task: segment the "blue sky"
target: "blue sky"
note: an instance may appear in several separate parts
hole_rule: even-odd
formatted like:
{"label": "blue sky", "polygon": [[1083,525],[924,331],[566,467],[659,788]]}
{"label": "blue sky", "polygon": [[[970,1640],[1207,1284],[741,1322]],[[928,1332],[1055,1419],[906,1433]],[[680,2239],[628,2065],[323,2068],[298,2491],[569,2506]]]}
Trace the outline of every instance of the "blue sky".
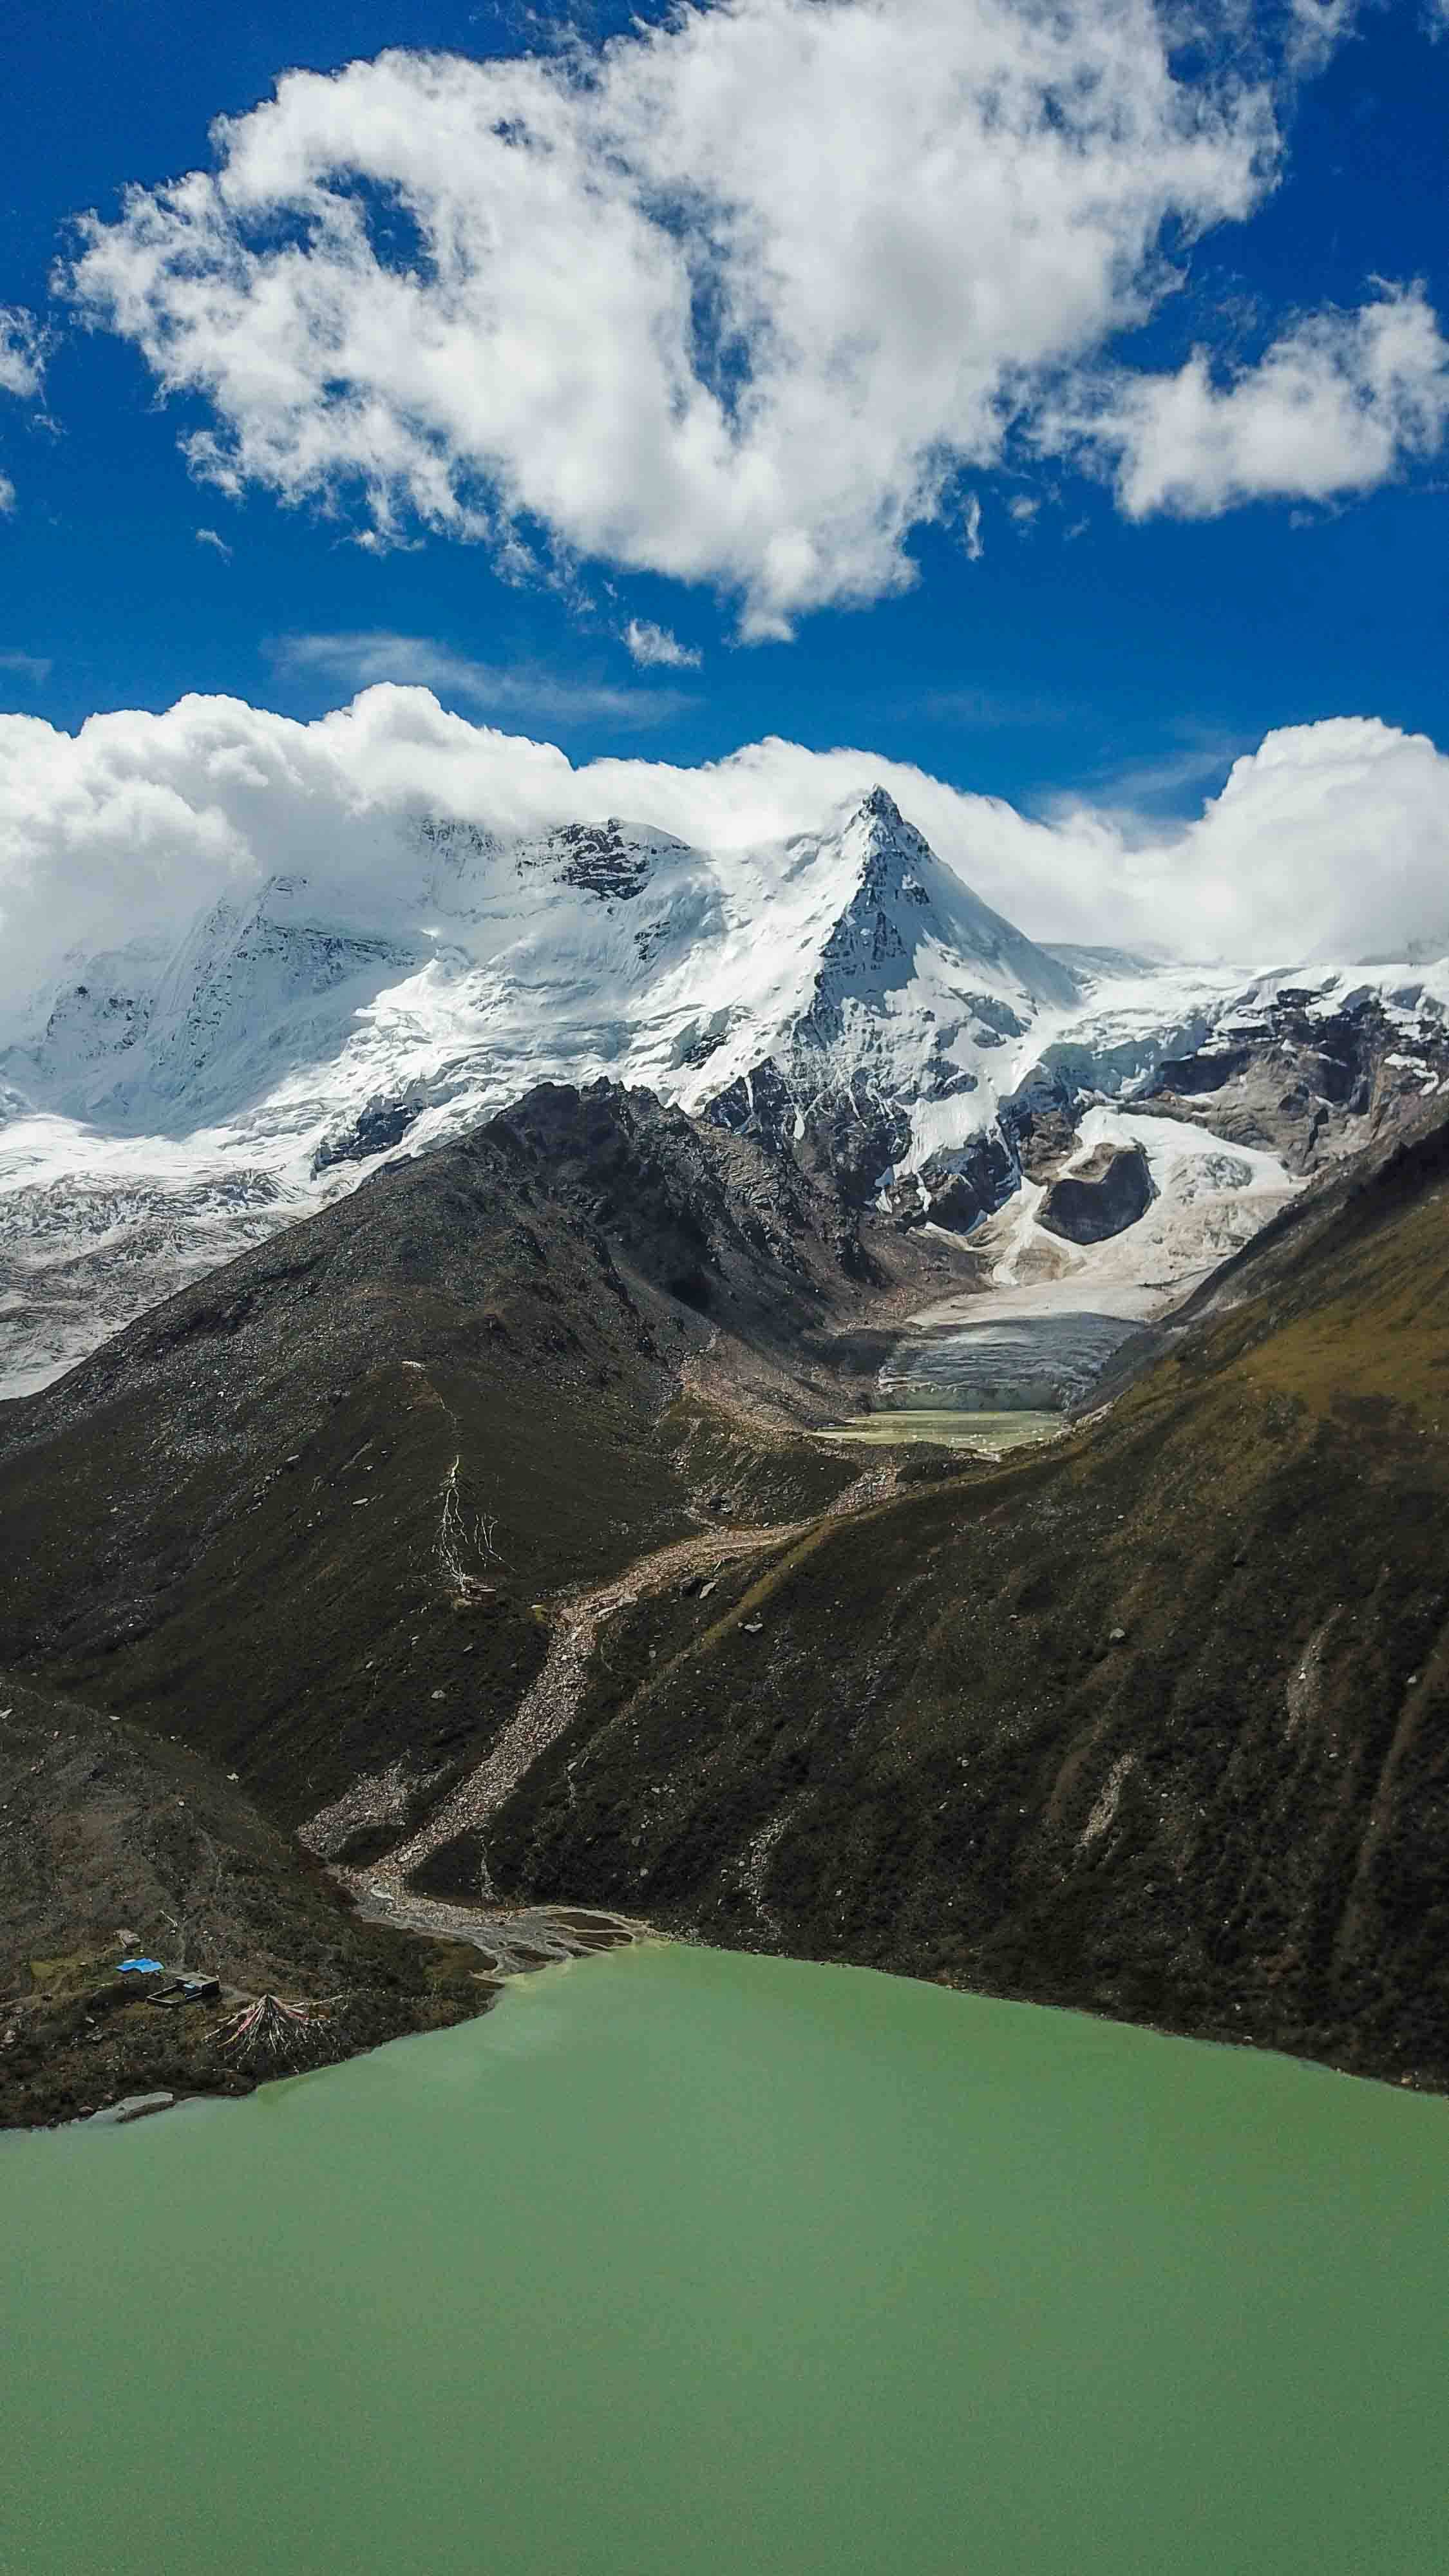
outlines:
{"label": "blue sky", "polygon": [[[1182,282],[1143,288],[1138,328],[1107,298],[1098,328],[1061,346],[996,449],[983,425],[1020,359],[1000,313],[968,435],[922,506],[889,541],[860,536],[860,511],[896,509],[916,390],[892,343],[866,359],[896,376],[891,406],[851,461],[787,384],[759,469],[773,497],[736,525],[727,477],[714,470],[694,528],[654,506],[628,423],[615,484],[587,400],[568,427],[595,482],[579,500],[565,439],[548,488],[564,494],[553,520],[528,478],[534,426],[512,430],[523,499],[501,535],[486,473],[455,426],[437,433],[453,485],[432,525],[394,491],[389,544],[359,545],[378,517],[344,455],[311,470],[277,454],[273,424],[219,407],[199,379],[167,401],[116,300],[116,266],[92,280],[84,309],[49,282],[86,209],[114,228],[122,193],[217,168],[207,131],[218,114],[244,119],[289,69],[330,73],[394,47],[496,60],[563,32],[485,7],[320,5],[299,16],[270,3],[201,13],[170,0],[11,0],[6,27],[0,304],[30,312],[47,336],[43,397],[0,397],[0,465],[15,494],[0,522],[0,704],[72,728],[98,708],[163,708],[187,691],[228,693],[289,714],[315,715],[371,677],[427,678],[444,702],[590,758],[609,751],[694,763],[771,733],[820,749],[852,742],[1038,811],[1072,795],[1153,817],[1191,813],[1271,728],[1361,714],[1449,743],[1443,622],[1449,559],[1442,435],[1447,403],[1433,319],[1449,327],[1444,180],[1449,34],[1436,43],[1414,5],[1344,10],[1318,33],[1268,17],[1235,53],[1239,80],[1269,83],[1279,145],[1276,182],[1243,180],[1244,134],[1219,136],[1219,161],[1186,226],[1174,194],[1190,143],[1174,141],[1159,230],[1131,204],[1120,214],[1139,264],[1170,256]],[[1217,394],[1246,387],[1238,412],[1212,416],[1192,492],[1162,485],[1175,433],[1167,394],[1199,346]],[[793,201],[781,216],[813,280],[855,183],[859,137],[841,132],[842,198],[832,195],[832,102],[850,96],[848,64],[838,91],[818,82],[819,241]],[[1382,400],[1384,359],[1353,369],[1350,323],[1381,306],[1386,284],[1415,301],[1418,337]],[[1283,466],[1263,358],[1286,339],[1299,356],[1304,489]],[[817,538],[822,571],[805,580],[760,569],[839,465],[844,500]],[[1346,382],[1355,420],[1391,411],[1383,462],[1332,463],[1344,427],[1315,414],[1315,386]],[[1182,92],[1233,119],[1224,41],[1173,61]],[[701,365],[715,394],[784,332],[779,305]],[[221,481],[199,479],[177,441],[218,429],[234,460]],[[907,90],[886,168],[907,204],[918,181]],[[388,101],[358,89],[356,188],[368,198],[368,152]],[[741,163],[767,249],[781,178]],[[624,637],[661,629],[693,660],[639,663]],[[249,236],[251,250],[307,233],[295,205]],[[150,253],[136,225],[114,246],[133,285]],[[934,255],[954,277],[948,170]],[[587,48],[623,25],[622,11],[575,20]],[[1225,440],[1244,449],[1223,493],[1210,481]],[[1091,423],[1130,416],[1140,427],[1113,447]],[[324,444],[332,385],[318,360],[317,413]],[[598,299],[584,282],[576,328],[583,348]],[[142,281],[152,303],[180,292],[151,268]],[[665,113],[694,114],[693,90],[669,88]],[[405,222],[390,255],[405,268],[417,245]],[[1142,383],[1156,387],[1151,435],[1141,427]],[[733,272],[745,302],[753,293],[747,248]],[[760,43],[771,37],[771,0],[758,0]],[[1005,293],[1026,309],[1035,271]],[[837,355],[815,351],[827,396]],[[1251,202],[1213,221],[1237,187]]]}

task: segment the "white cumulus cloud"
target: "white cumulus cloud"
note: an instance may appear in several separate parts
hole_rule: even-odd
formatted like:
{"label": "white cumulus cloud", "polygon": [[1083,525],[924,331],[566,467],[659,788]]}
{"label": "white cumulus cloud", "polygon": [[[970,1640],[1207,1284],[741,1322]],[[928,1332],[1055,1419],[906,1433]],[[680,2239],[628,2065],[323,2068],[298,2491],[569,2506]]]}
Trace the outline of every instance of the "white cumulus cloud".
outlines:
{"label": "white cumulus cloud", "polygon": [[1247,500],[1292,497],[1318,502],[1379,486],[1410,460],[1436,452],[1449,424],[1449,347],[1420,288],[1387,288],[1356,312],[1330,311],[1306,317],[1273,343],[1260,360],[1217,381],[1208,353],[1199,349],[1177,373],[1150,375],[1122,371],[1056,405],[1037,431],[1047,447],[1078,446],[1111,475],[1122,509],[1136,519],[1158,512],[1210,517]]}
{"label": "white cumulus cloud", "polygon": [[866,750],[813,751],[771,738],[697,769],[617,757],[575,768],[557,748],[467,721],[420,687],[377,685],[346,707],[306,724],[231,699],[187,697],[162,714],[132,711],[93,716],[75,735],[21,714],[0,715],[0,1039],[13,1033],[15,1006],[72,952],[92,953],[154,931],[176,932],[218,895],[247,896],[278,871],[315,875],[367,925],[391,922],[398,899],[400,829],[424,813],[463,816],[502,835],[618,815],[714,848],[758,848],[825,825],[841,804],[881,781],[968,883],[1033,935],[1123,944],[1153,940],[1185,954],[1226,955],[1251,967],[1404,953],[1411,942],[1437,937],[1449,949],[1449,760],[1429,741],[1367,718],[1344,718],[1269,734],[1190,825],[1146,829],[1084,804],[1045,823]]}
{"label": "white cumulus cloud", "polygon": [[632,659],[641,667],[695,668],[700,666],[703,657],[699,650],[685,645],[669,630],[651,621],[632,618],[624,629],[623,640]]}
{"label": "white cumulus cloud", "polygon": [[0,390],[25,400],[39,396],[43,382],[45,347],[45,336],[32,314],[22,308],[0,306]]}
{"label": "white cumulus cloud", "polygon": [[1449,760],[1426,735],[1408,735],[1374,718],[1340,718],[1271,732],[1257,751],[1236,761],[1222,791],[1168,856],[1184,887],[1184,912],[1198,943],[1227,954],[1242,954],[1245,938],[1282,955],[1395,958],[1427,940],[1449,953]]}
{"label": "white cumulus cloud", "polygon": [[[23,308],[0,305],[0,391],[22,400],[38,400],[43,386],[47,335],[31,313]],[[12,512],[16,503],[16,488],[8,474],[0,470],[0,517]]]}
{"label": "white cumulus cloud", "polygon": [[1361,0],[1292,0],[1289,57],[1294,68],[1309,75],[1322,70],[1344,42],[1354,35],[1361,10]]}
{"label": "white cumulus cloud", "polygon": [[128,194],[116,222],[89,217],[69,285],[84,315],[135,342],[167,392],[205,398],[212,422],[186,441],[199,476],[361,510],[377,542],[418,524],[508,548],[545,536],[568,555],[717,586],[740,597],[746,635],[781,635],[809,607],[873,599],[911,581],[910,528],[954,510],[962,476],[992,466],[1045,389],[1144,318],[1180,278],[1164,247],[1251,212],[1272,179],[1278,140],[1268,95],[1233,70],[1179,72],[1172,11],[1129,0],[722,0],[708,8],[685,3],[661,25],[542,58],[479,61],[395,51],[331,75],[289,73],[270,102],[215,127],[216,167]]}

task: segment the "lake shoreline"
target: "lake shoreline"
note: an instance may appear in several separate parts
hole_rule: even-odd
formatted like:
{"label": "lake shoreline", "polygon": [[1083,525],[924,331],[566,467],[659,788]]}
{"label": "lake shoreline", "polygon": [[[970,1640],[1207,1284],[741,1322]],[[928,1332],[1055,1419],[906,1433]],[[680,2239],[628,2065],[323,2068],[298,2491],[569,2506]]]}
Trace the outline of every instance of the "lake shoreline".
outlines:
{"label": "lake shoreline", "polygon": [[[261,1999],[229,1987],[209,2004],[162,2011],[148,2001],[144,1980],[133,1976],[122,1984],[114,1958],[79,1963],[78,1993],[64,2001],[97,2025],[116,2024],[104,2068],[60,2042],[53,2078],[64,2088],[66,2060],[74,2070],[74,2092],[93,2093],[100,2073],[105,2101],[60,2107],[50,2119],[14,2121],[0,2095],[0,2133],[33,2134],[92,2126],[125,2126],[196,2101],[244,2100],[266,2082],[342,2065],[400,2038],[423,2036],[487,2014],[514,1978],[661,1937],[652,1927],[603,1907],[529,1906],[470,1909],[418,1900],[369,1904],[347,1889],[357,1914],[383,1937],[434,1945],[441,1953],[466,1949],[488,1962],[451,1981],[454,2010],[439,2009],[435,1988],[425,1985],[416,2014],[396,2016],[394,2026],[355,2033],[321,2008],[300,2025],[272,2015],[280,2047],[230,2059],[228,2036],[241,2012]],[[152,2057],[131,2082],[122,2071],[128,2040],[166,2044],[172,2081]],[[118,2106],[156,2095],[149,2110],[116,2119]],[[78,2045],[94,2045],[87,2029]]]}
{"label": "lake shoreline", "polygon": [[[991,2003],[1080,2020],[1092,2025],[1233,2054],[1247,2053],[1393,2093],[1449,2102],[1449,2089],[1408,2071],[1397,2077],[1282,2045],[1252,2032],[1200,2027],[1131,2014],[1107,2007],[949,1979],[938,1972],[915,1971],[848,1957],[788,1951],[706,1937],[689,1926],[633,1923],[628,1941],[601,1941],[564,1955],[538,1956],[503,1973],[481,1996],[475,2010],[445,2022],[422,2020],[316,2061],[275,2066],[233,2086],[178,2091],[167,2104],[124,2121],[105,2122],[96,2114],[72,2114],[33,2124],[0,2124],[0,2136],[35,2137],[103,2126],[125,2127],[200,2102],[244,2101],[268,2084],[339,2069],[401,2041],[438,2035],[490,2014],[513,1984],[551,1967],[581,1964],[621,1947],[666,1946],[885,1979],[937,1990],[969,2002]],[[600,1908],[548,1908],[524,1904],[476,1910],[476,1931],[435,1929],[422,1922],[393,1921],[391,1928],[410,1939],[487,1947],[489,1935],[511,1917],[534,1920],[540,1913],[578,1913],[624,1922]],[[472,1909],[431,1907],[422,1899],[419,1908],[464,1918]]]}

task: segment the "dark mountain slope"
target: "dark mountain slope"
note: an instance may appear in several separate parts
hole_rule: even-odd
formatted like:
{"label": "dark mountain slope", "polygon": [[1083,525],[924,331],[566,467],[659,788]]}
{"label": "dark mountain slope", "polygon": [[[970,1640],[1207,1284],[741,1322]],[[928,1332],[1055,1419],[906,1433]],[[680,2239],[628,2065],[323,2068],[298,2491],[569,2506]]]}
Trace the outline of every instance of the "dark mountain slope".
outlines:
{"label": "dark mountain slope", "polygon": [[[1220,1274],[1110,1411],[1013,1467],[918,1462],[881,1507],[831,1514],[853,1472],[791,1434],[838,1396],[834,1355],[941,1251],[854,1226],[789,1160],[604,1087],[542,1091],[459,1147],[406,1166],[166,1305],[55,1388],[0,1415],[0,1662],[188,1741],[289,1826],[368,1781],[361,1832],[325,1848],[381,1867],[427,1817],[455,1819],[415,1843],[423,1892],[477,1898],[483,1858],[499,1896],[595,1901],[735,1943],[852,1960],[1314,2053],[1362,2070],[1449,2087],[1449,1130],[1442,1121],[1313,1195]],[[55,1742],[57,1819],[73,1786],[65,1715]],[[664,1543],[708,1525],[719,1545],[651,1559]]]}
{"label": "dark mountain slope", "polygon": [[[325,2009],[291,2038],[291,2064],[321,2064],[405,2032],[474,2015],[494,1992],[471,1947],[404,1940],[347,1909],[331,1879],[209,1764],[115,1719],[0,1677],[0,2123],[23,2126],[90,2112],[126,2093],[248,2090],[254,2077],[223,2037],[242,1995],[273,1992],[325,2002]],[[168,1962],[220,1975],[227,1990],[215,2001],[170,2011],[148,2005],[146,1981],[117,1977],[117,1960],[137,1947]]]}
{"label": "dark mountain slope", "polygon": [[[489,1821],[483,1839],[495,1885],[607,1898],[731,1943],[842,1958],[1318,2055],[1356,2069],[1449,2088],[1449,1127],[1443,1124],[1332,1191],[1236,1264],[1195,1324],[1100,1419],[1025,1464],[929,1473],[879,1509],[818,1523],[705,1604],[678,1596],[640,1606],[618,1631],[576,1724]],[[431,1860],[434,1887],[476,1878],[476,1836]]]}
{"label": "dark mountain slope", "polygon": [[389,1169],[352,1197],[171,1299],[43,1394],[0,1409],[0,1665],[24,1669],[209,1751],[290,1824],[394,1760],[437,1785],[473,1760],[540,1666],[548,1628],[534,1605],[563,1585],[601,1576],[708,1517],[708,1499],[751,1519],[787,1518],[830,1498],[854,1470],[769,1431],[741,1437],[709,1407],[679,1401],[686,1364],[716,1391],[737,1382],[779,1422],[828,1409],[830,1336],[888,1298],[891,1262],[924,1283],[945,1257],[862,1229],[782,1158],[602,1084],[585,1093],[548,1085],[459,1145]]}

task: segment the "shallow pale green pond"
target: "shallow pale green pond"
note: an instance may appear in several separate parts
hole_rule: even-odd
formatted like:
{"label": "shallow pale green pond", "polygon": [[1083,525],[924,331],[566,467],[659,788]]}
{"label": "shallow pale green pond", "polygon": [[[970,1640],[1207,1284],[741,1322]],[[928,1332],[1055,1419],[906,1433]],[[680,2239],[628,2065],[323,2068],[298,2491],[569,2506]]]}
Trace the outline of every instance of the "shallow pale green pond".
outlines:
{"label": "shallow pale green pond", "polygon": [[818,1439],[884,1446],[923,1442],[946,1446],[963,1446],[986,1452],[1003,1452],[1059,1436],[1066,1425],[1062,1413],[1029,1411],[967,1412],[953,1409],[912,1407],[859,1416],[811,1435]]}
{"label": "shallow pale green pond", "polygon": [[1297,2065],[854,1972],[655,1946],[526,1979],[479,2025],[394,2046],[342,2069],[122,2130],[0,2141],[0,2568],[9,2571],[435,2576],[1136,2576],[1436,2576],[1446,2562],[1443,2361],[1449,2302],[1449,2110]]}

